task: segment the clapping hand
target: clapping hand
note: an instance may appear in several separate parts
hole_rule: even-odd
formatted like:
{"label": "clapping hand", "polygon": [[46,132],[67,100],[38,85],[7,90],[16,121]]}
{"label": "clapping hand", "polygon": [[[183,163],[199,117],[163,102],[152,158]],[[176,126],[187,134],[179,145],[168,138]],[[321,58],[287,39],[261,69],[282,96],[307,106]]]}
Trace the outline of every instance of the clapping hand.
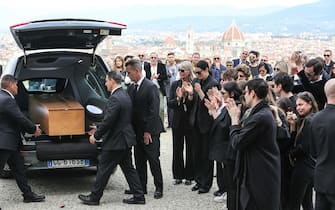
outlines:
{"label": "clapping hand", "polygon": [[232,124],[233,125],[238,125],[239,123],[239,121],[241,113],[241,105],[240,103],[237,107],[235,100],[231,98],[227,99],[226,107],[229,114],[231,118]]}

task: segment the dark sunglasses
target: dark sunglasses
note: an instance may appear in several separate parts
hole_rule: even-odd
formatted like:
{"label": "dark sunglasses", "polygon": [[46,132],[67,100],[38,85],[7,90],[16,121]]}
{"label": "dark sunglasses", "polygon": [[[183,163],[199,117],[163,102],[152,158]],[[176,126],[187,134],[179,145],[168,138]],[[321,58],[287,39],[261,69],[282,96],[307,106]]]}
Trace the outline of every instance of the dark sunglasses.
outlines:
{"label": "dark sunglasses", "polygon": [[144,57],[144,55],[142,54],[137,55],[140,57]]}
{"label": "dark sunglasses", "polygon": [[180,69],[177,71],[184,73],[186,71],[184,69]]}
{"label": "dark sunglasses", "polygon": [[330,57],[330,54],[324,54],[324,57]]}
{"label": "dark sunglasses", "polygon": [[215,60],[219,60],[221,58],[217,57],[212,58]]}
{"label": "dark sunglasses", "polygon": [[151,57],[151,59],[156,59],[158,57]]}
{"label": "dark sunglasses", "polygon": [[274,70],[275,71],[280,71],[280,69],[275,67]]}

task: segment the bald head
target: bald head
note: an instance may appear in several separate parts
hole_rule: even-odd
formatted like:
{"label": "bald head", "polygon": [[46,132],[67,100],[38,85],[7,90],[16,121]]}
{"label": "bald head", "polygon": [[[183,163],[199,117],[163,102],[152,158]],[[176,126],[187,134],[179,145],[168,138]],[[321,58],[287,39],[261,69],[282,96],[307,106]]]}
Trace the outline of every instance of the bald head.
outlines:
{"label": "bald head", "polygon": [[331,104],[335,104],[335,78],[328,80],[326,83],[324,88],[325,94],[327,98],[328,103]]}

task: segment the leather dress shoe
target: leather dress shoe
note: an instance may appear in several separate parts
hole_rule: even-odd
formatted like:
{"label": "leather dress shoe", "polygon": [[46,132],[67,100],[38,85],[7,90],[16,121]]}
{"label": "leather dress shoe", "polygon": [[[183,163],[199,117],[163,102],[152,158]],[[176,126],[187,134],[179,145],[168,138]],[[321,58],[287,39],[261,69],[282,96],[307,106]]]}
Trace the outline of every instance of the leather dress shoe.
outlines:
{"label": "leather dress shoe", "polygon": [[199,194],[208,193],[209,191],[209,189],[199,188],[198,193]]}
{"label": "leather dress shoe", "polygon": [[[130,195],[134,194],[130,189],[126,189],[124,192],[124,194],[129,194]],[[145,190],[144,189],[143,194],[147,194],[147,190]]]}
{"label": "leather dress shoe", "polygon": [[78,197],[84,204],[91,205],[99,205],[99,201],[98,199],[94,199],[91,194],[89,195],[84,195],[80,194]]}
{"label": "leather dress shoe", "polygon": [[194,191],[195,191],[199,190],[200,186],[197,184],[193,186],[191,190]]}
{"label": "leather dress shoe", "polygon": [[173,183],[173,185],[178,185],[182,183],[182,179],[176,179]]}
{"label": "leather dress shoe", "polygon": [[157,189],[154,193],[154,197],[155,199],[159,199],[163,197],[163,192],[161,191],[157,191]]}
{"label": "leather dress shoe", "polygon": [[32,202],[40,202],[45,200],[45,196],[43,195],[38,195],[32,192],[24,194],[23,193],[23,198],[24,198],[23,202],[27,203]]}
{"label": "leather dress shoe", "polygon": [[183,184],[187,185],[191,185],[192,184],[192,180],[185,180],[185,183]]}
{"label": "leather dress shoe", "polygon": [[133,196],[133,197],[127,199],[123,199],[123,203],[130,204],[145,204],[145,200],[144,196],[142,197],[137,197]]}

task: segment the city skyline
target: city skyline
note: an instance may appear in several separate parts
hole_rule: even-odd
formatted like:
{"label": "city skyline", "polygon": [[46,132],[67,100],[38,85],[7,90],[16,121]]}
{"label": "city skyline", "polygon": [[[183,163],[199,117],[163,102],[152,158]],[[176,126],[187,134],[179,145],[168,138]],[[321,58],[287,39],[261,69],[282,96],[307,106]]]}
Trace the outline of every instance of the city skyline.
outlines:
{"label": "city skyline", "polygon": [[316,2],[319,0],[298,0],[294,1],[286,0],[273,0],[275,1],[259,0],[250,1],[244,0],[239,0],[224,2],[217,0],[208,0],[204,2],[196,2],[189,0],[180,1],[172,0],[165,2],[154,0],[128,1],[121,1],[116,4],[106,0],[99,0],[92,4],[91,1],[71,1],[59,0],[55,3],[46,2],[41,0],[22,1],[18,0],[5,0],[0,3],[2,10],[0,16],[1,20],[0,27],[0,32],[9,32],[9,26],[24,22],[43,19],[64,18],[76,18],[97,19],[110,21],[114,21],[126,24],[134,24],[141,21],[175,17],[211,16],[218,15],[242,15],[252,8],[258,16],[263,14],[299,5]]}

